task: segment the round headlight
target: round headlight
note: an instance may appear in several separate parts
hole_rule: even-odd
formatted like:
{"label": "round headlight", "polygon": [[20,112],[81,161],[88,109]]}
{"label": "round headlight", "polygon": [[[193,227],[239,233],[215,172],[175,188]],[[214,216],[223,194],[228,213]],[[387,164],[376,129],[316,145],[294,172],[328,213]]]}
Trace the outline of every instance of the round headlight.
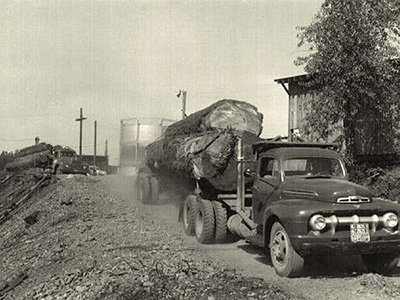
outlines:
{"label": "round headlight", "polygon": [[383,217],[383,222],[385,227],[392,228],[394,228],[398,223],[398,217],[393,213],[386,213]]}
{"label": "round headlight", "polygon": [[326,226],[326,222],[325,217],[324,217],[321,215],[316,215],[312,216],[309,223],[313,230],[319,230],[317,231],[323,230]]}

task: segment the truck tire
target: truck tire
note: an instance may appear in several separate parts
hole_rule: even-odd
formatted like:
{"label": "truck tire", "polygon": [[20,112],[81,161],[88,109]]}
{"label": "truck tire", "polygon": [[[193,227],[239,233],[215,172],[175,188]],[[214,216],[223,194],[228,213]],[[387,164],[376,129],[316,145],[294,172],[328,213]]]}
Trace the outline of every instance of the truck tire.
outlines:
{"label": "truck tire", "polygon": [[140,175],[139,174],[138,181],[139,181],[138,188],[138,200],[143,204],[149,204],[151,201],[151,181],[149,177],[148,176]]}
{"label": "truck tire", "polygon": [[270,251],[271,261],[277,274],[283,277],[294,277],[298,275],[301,271],[303,267],[304,263],[304,259],[295,251],[291,243],[288,235],[284,227],[279,222],[275,222],[272,226],[270,236],[270,246],[269,244]]}
{"label": "truck tire", "polygon": [[399,260],[399,254],[370,254],[368,255],[362,255],[362,259],[369,272],[372,272],[382,274],[390,274],[397,265],[397,264]]}
{"label": "truck tire", "polygon": [[227,219],[227,209],[221,204],[223,203],[216,201],[212,202],[213,206],[215,219],[215,242],[218,243],[222,243],[226,241],[228,236]]}
{"label": "truck tire", "polygon": [[151,186],[151,199],[152,203],[158,203],[159,201],[159,183],[157,178],[153,176],[152,176],[150,180]]}
{"label": "truck tire", "polygon": [[202,244],[209,244],[214,242],[215,224],[214,209],[211,201],[202,199],[198,202],[198,206],[196,214],[195,223],[195,231],[196,237],[198,242]]}
{"label": "truck tire", "polygon": [[197,210],[197,197],[194,195],[188,195],[185,200],[182,215],[183,226],[184,230],[187,235],[194,235],[195,233],[195,222]]}

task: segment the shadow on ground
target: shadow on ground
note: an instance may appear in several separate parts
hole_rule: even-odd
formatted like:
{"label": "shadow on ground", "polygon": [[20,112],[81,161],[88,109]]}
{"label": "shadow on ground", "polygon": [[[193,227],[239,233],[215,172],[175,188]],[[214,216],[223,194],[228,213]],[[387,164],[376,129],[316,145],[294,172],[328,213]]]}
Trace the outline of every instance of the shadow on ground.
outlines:
{"label": "shadow on ground", "polygon": [[[358,255],[352,255],[350,256],[315,256],[307,258],[305,266],[301,277],[319,278],[324,277],[334,278],[353,277],[361,274],[368,273],[368,272],[362,261],[361,257]],[[263,248],[248,244],[249,245],[239,245],[238,248],[253,256],[255,260],[267,265],[272,266],[268,250]],[[400,277],[400,267],[397,267],[390,276],[393,277]]]}

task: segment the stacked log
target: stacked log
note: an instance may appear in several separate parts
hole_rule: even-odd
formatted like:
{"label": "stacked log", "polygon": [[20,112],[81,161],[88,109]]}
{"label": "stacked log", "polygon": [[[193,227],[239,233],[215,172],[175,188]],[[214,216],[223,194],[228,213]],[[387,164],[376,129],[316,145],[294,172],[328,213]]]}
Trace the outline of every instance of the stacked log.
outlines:
{"label": "stacked log", "polygon": [[40,143],[35,145],[24,148],[17,151],[16,152],[13,157],[13,160],[5,165],[6,170],[14,172],[15,171],[25,170],[31,168],[45,168],[51,165],[53,145],[44,143]]}
{"label": "stacked log", "polygon": [[[189,116],[185,119],[175,123],[168,127],[163,138],[149,145],[146,149],[146,164],[155,173],[175,172],[188,178],[207,181],[216,191],[235,191],[236,187],[237,169],[236,160],[237,142],[238,136],[243,139],[245,159],[252,159],[253,155],[251,144],[261,140],[259,136],[262,129],[262,114],[258,112],[256,107],[242,101],[224,99],[210,106]],[[253,178],[248,178],[247,183],[251,182]]]}
{"label": "stacked log", "polygon": [[43,142],[38,144],[23,148],[24,149],[17,150],[15,154],[14,155],[15,158],[21,157],[49,150],[52,150],[52,145]]}

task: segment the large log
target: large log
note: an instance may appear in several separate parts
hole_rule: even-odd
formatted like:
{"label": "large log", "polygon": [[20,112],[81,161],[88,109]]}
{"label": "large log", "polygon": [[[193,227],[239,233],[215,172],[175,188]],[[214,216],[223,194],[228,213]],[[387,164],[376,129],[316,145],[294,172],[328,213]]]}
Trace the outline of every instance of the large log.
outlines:
{"label": "large log", "polygon": [[[208,188],[212,188],[214,192],[235,192],[237,185],[237,139],[241,136],[244,146],[244,156],[247,161],[253,158],[252,144],[261,140],[259,136],[261,132],[263,115],[253,106],[241,100],[221,100],[206,108],[191,115],[185,119],[170,125],[167,129],[163,138],[152,143],[146,149],[146,165],[155,173],[170,176],[185,177],[191,180],[196,180]],[[252,182],[255,178],[246,178],[246,184]]]}
{"label": "large log", "polygon": [[237,100],[223,99],[201,110],[190,115],[186,118],[171,125],[166,130],[165,135],[166,137],[186,135],[218,129],[233,129],[239,131],[244,131],[252,133],[257,136],[261,135],[263,117],[261,113],[259,113],[256,107],[246,102]]}
{"label": "large log", "polygon": [[[258,136],[248,132],[242,132],[230,130],[216,130],[207,132],[171,137],[166,137],[151,144],[146,148],[146,165],[155,173],[171,176],[184,177],[190,180],[196,180],[207,183],[207,186],[211,186],[215,191],[232,192],[236,191],[237,181],[237,138],[241,136],[244,146],[244,156],[245,160],[253,160],[253,155],[252,144],[261,140]],[[250,184],[255,178],[248,177],[245,184]],[[254,172],[256,165],[246,165]]]}
{"label": "large log", "polygon": [[[244,156],[247,161],[253,158],[252,144],[261,140],[258,136],[261,134],[263,117],[254,106],[242,101],[223,99],[208,107],[189,116],[185,119],[177,122],[168,127],[163,138],[152,143],[146,149],[146,165],[155,173],[171,176],[185,177],[191,180],[195,180],[217,192],[235,192],[237,185],[236,181],[237,177],[237,139],[241,136],[244,146]],[[255,178],[246,178],[246,184],[252,182]]]}
{"label": "large log", "polygon": [[18,157],[13,160],[12,162],[8,163],[7,163],[5,167],[7,171],[16,171],[23,170],[36,167],[44,168],[49,166],[50,163],[52,158],[51,150],[46,150],[41,152],[37,153],[30,154],[22,157]]}
{"label": "large log", "polygon": [[36,153],[42,152],[48,150],[52,150],[52,148],[53,148],[51,144],[47,144],[43,142],[38,144],[23,148],[19,150],[16,150],[16,151],[14,155],[15,158],[21,157],[29,155]]}

